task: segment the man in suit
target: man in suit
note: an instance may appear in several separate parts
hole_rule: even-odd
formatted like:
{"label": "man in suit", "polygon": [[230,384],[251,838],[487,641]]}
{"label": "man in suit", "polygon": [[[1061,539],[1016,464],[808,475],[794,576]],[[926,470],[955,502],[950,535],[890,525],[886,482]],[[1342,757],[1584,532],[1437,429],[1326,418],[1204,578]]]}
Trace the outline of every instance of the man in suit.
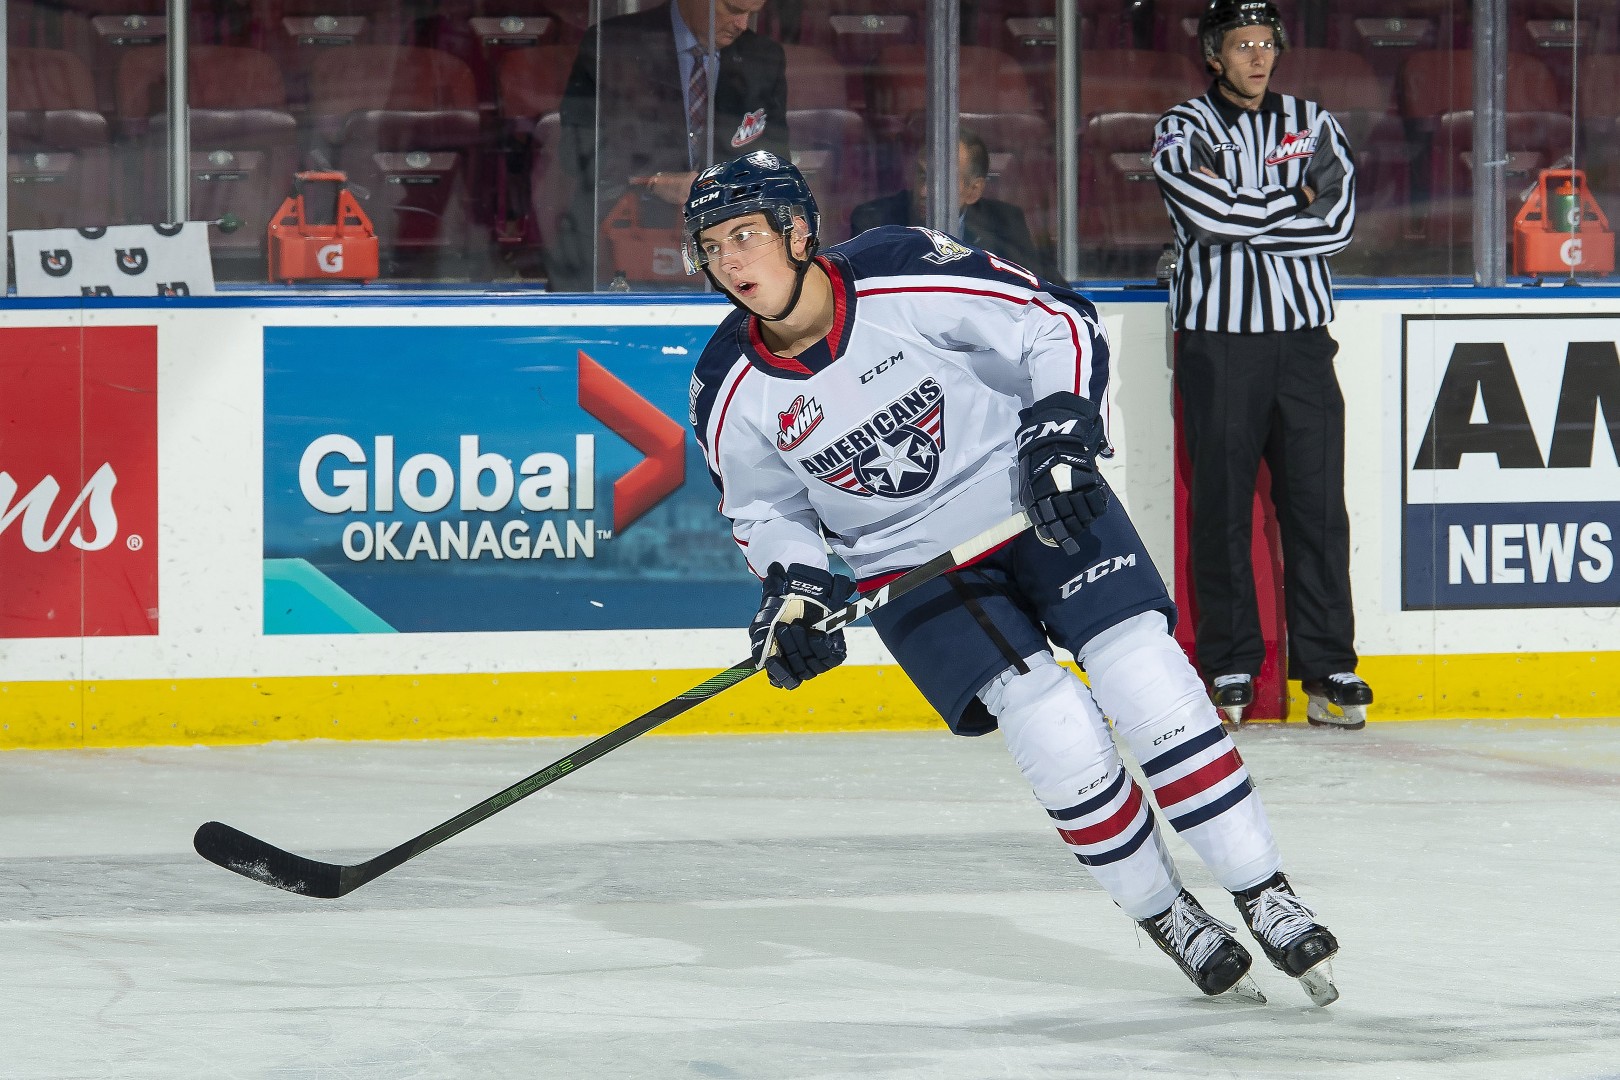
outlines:
{"label": "man in suit", "polygon": [[[989,170],[989,154],[983,139],[968,128],[959,128],[959,175],[961,211],[951,235],[972,245],[1012,261],[1051,281],[1061,281],[1057,267],[1042,257],[1030,233],[1024,212],[1016,205],[984,196]],[[927,166],[922,154],[918,154],[916,187],[858,205],[851,213],[851,232],[854,236],[869,229],[888,225],[911,226],[927,224]]]}
{"label": "man in suit", "polygon": [[572,181],[572,196],[547,255],[552,290],[590,290],[612,275],[614,267],[594,265],[599,224],[629,191],[637,193],[640,224],[672,228],[672,246],[678,248],[679,212],[698,170],[762,148],[787,159],[789,153],[785,54],[780,45],[749,30],[749,19],[764,7],[765,0],[712,0],[713,36],[710,40],[711,0],[674,0],[669,4],[608,19],[586,32],[562,100],[562,165]]}

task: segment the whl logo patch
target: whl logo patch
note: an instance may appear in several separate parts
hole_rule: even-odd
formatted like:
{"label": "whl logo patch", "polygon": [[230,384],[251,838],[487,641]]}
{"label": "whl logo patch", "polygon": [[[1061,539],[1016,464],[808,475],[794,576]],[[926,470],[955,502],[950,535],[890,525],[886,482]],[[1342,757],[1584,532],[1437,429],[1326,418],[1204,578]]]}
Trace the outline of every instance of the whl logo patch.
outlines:
{"label": "whl logo patch", "polygon": [[813,456],[800,459],[799,464],[812,475],[831,486],[863,498],[907,499],[929,488],[938,476],[940,456],[945,447],[943,389],[931,376]]}
{"label": "whl logo patch", "polygon": [[1286,133],[1280,142],[1265,156],[1264,163],[1269,166],[1274,166],[1286,161],[1301,158],[1307,158],[1313,155],[1317,149],[1318,137],[1309,130]]}
{"label": "whl logo patch", "polygon": [[786,451],[798,447],[823,420],[823,412],[814,398],[808,399],[800,394],[786,411],[778,413],[779,423],[777,442],[780,449]]}

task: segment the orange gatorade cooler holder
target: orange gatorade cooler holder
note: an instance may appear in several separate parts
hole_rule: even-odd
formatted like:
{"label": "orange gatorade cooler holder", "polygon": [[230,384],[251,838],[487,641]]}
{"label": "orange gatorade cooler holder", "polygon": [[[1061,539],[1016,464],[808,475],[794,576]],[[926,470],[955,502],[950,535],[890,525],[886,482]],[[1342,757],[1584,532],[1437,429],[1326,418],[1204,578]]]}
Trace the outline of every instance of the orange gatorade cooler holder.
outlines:
{"label": "orange gatorade cooler holder", "polygon": [[1591,196],[1583,170],[1543,169],[1514,220],[1513,270],[1517,274],[1563,275],[1571,273],[1608,274],[1614,271],[1614,236],[1597,201]]}
{"label": "orange gatorade cooler holder", "polygon": [[293,193],[287,197],[268,225],[268,279],[273,282],[336,280],[372,281],[379,276],[379,243],[372,222],[346,187],[346,173],[334,171],[310,171],[295,173]]}

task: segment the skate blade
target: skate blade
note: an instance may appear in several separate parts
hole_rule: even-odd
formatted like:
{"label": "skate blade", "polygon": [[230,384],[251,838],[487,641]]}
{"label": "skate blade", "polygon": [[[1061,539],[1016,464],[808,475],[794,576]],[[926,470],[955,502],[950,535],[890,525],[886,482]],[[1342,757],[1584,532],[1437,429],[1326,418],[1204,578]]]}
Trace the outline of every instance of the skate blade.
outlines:
{"label": "skate blade", "polygon": [[1333,981],[1331,958],[1322,961],[1298,977],[1298,981],[1315,1006],[1324,1007],[1338,1000],[1339,992]]}
{"label": "skate blade", "polygon": [[1246,974],[1231,987],[1221,994],[1216,996],[1218,1000],[1225,1000],[1246,1001],[1257,1004],[1267,1004],[1267,999],[1254,981],[1250,974]]}
{"label": "skate blade", "polygon": [[1366,723],[1366,706],[1360,705],[1345,706],[1341,711],[1337,711],[1324,699],[1313,698],[1309,699],[1307,710],[1307,722],[1313,726],[1332,727],[1348,730],[1358,730],[1364,728]]}

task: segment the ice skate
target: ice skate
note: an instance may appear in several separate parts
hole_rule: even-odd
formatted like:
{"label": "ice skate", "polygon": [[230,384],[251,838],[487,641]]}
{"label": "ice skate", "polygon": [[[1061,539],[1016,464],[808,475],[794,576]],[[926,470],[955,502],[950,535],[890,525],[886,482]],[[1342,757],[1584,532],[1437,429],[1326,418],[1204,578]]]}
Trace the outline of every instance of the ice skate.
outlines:
{"label": "ice skate", "polygon": [[1331,932],[1316,922],[1314,912],[1296,896],[1285,876],[1280,871],[1266,882],[1234,895],[1234,900],[1248,928],[1275,967],[1298,980],[1314,1004],[1324,1007],[1338,999],[1338,991],[1333,981],[1331,960],[1339,945]]}
{"label": "ice skate", "polygon": [[1252,961],[1251,955],[1232,935],[1235,929],[1209,915],[1189,892],[1183,889],[1171,907],[1159,915],[1138,921],[1155,944],[1178,964],[1184,972],[1206,996],[1226,994],[1262,1003],[1266,1000],[1248,974]]}
{"label": "ice skate", "polygon": [[1253,676],[1246,674],[1228,674],[1215,677],[1213,682],[1211,698],[1214,704],[1222,710],[1228,723],[1235,725],[1243,723],[1243,711],[1254,702]]}
{"label": "ice skate", "polygon": [[1353,672],[1343,672],[1304,681],[1303,688],[1308,697],[1307,719],[1311,725],[1336,727],[1352,730],[1364,728],[1366,720],[1366,706],[1374,701],[1372,689]]}

